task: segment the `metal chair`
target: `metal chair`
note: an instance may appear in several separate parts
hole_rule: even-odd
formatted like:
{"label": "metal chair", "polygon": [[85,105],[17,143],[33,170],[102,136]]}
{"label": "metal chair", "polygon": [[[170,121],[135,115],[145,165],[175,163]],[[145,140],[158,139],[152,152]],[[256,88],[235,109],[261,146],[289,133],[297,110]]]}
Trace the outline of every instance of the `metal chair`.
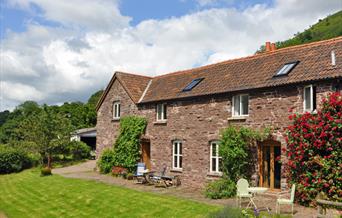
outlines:
{"label": "metal chair", "polygon": [[237,196],[236,194],[237,200],[237,205],[241,208],[242,199],[244,198],[248,198],[249,200],[249,204],[248,202],[247,209],[251,204],[255,204],[254,203],[252,199],[252,194],[250,194],[248,190],[249,186],[248,181],[245,179],[239,179],[237,183]]}
{"label": "metal chair", "polygon": [[[278,207],[279,209],[279,214],[280,212],[280,205],[291,205],[291,211],[293,216],[294,199],[295,193],[295,184],[293,184],[291,190],[287,191],[285,191],[278,193],[276,205],[276,213],[278,213]],[[282,198],[282,196],[289,193],[291,194],[290,197],[290,199],[284,198]]]}

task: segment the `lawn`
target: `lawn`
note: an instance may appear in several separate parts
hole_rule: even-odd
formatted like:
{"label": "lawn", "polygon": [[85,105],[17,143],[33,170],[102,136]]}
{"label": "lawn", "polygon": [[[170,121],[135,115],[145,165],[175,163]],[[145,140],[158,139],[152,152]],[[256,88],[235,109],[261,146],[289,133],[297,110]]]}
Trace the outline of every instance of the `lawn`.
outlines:
{"label": "lawn", "polygon": [[218,207],[173,197],[137,191],[93,181],[88,181],[76,179],[69,179],[56,175],[45,177],[40,177],[40,172],[36,169],[34,170],[27,170],[20,173],[0,176],[0,211],[2,211],[9,217],[18,217],[22,218],[27,217],[100,217],[204,217],[209,213],[221,209]]}

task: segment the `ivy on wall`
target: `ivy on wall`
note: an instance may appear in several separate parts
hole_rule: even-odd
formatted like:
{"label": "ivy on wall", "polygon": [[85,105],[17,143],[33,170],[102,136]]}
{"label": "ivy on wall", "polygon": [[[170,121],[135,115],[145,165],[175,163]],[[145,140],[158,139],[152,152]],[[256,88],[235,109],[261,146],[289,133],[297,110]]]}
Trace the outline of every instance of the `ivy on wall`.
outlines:
{"label": "ivy on wall", "polygon": [[119,135],[114,144],[112,149],[107,149],[103,151],[97,163],[102,173],[109,173],[113,166],[118,166],[122,167],[127,168],[129,172],[134,172],[136,169],[136,165],[140,158],[140,152],[139,154],[140,146],[140,137],[144,132],[148,121],[144,118],[136,116],[127,116],[120,118],[120,130]]}
{"label": "ivy on wall", "polygon": [[146,119],[141,117],[133,116],[127,116],[120,119],[120,132],[118,137],[114,144],[114,159],[115,165],[127,168],[131,172],[136,171],[136,165],[140,158],[139,149],[140,151],[140,141],[139,143],[140,136],[144,133],[147,123]]}
{"label": "ivy on wall", "polygon": [[249,179],[253,169],[254,163],[251,162],[252,158],[251,156],[253,155],[251,151],[256,145],[257,141],[262,141],[270,136],[270,130],[266,128],[264,132],[262,132],[244,127],[236,128],[238,127],[230,126],[222,131],[221,135],[219,151],[222,158],[222,171],[225,176],[234,181],[236,181],[240,178],[245,178]]}
{"label": "ivy on wall", "polygon": [[236,183],[238,179],[243,178],[250,179],[253,172],[254,166],[253,157],[253,147],[255,150],[257,141],[262,141],[268,138],[271,134],[271,130],[267,128],[262,132],[248,128],[244,127],[239,127],[229,126],[222,131],[220,140],[219,153],[221,157],[220,169],[224,176],[220,179],[208,184],[205,191],[205,195],[209,198],[213,198],[214,199],[232,197],[236,195]]}

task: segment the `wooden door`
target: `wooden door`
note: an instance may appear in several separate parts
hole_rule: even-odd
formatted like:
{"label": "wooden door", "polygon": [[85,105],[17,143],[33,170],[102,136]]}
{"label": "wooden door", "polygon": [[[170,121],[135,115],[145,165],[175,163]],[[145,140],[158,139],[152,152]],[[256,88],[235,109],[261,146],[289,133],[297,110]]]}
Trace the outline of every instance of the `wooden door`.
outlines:
{"label": "wooden door", "polygon": [[281,165],[276,159],[280,154],[280,143],[276,141],[265,141],[267,142],[263,142],[258,146],[259,178],[259,186],[264,187],[266,187],[272,189],[280,189],[281,169]]}
{"label": "wooden door", "polygon": [[150,147],[150,142],[142,142],[141,145],[141,152],[142,150],[141,158],[143,163],[145,163],[147,169],[151,170],[151,164]]}

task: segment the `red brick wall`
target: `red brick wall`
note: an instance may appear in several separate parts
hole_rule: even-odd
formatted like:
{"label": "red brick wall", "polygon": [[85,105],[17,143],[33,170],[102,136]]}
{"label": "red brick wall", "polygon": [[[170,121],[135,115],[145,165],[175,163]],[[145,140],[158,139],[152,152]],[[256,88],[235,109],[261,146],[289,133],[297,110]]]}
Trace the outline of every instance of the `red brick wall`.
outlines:
{"label": "red brick wall", "polygon": [[[289,124],[288,116],[290,115],[289,109],[292,108],[294,112],[303,112],[302,94],[304,85],[281,87],[250,92],[245,92],[249,97],[249,116],[244,120],[230,120],[231,116],[231,105],[232,95],[228,94],[214,97],[200,97],[196,99],[168,102],[167,112],[168,116],[166,123],[156,123],[155,104],[143,105],[139,107],[138,111],[121,86],[115,82],[110,92],[106,98],[98,113],[97,138],[98,151],[107,146],[111,146],[116,135],[116,131],[119,123],[111,121],[111,105],[114,100],[121,98],[121,105],[124,113],[121,115],[130,114],[136,114],[148,118],[148,125],[146,131],[146,136],[150,138],[151,144],[151,153],[152,169],[157,171],[161,170],[164,164],[167,166],[167,173],[172,174],[179,175],[183,185],[195,187],[203,187],[204,183],[214,178],[213,176],[209,175],[209,166],[210,152],[209,145],[210,141],[219,139],[220,131],[229,125],[242,125],[253,128],[260,128],[271,127],[276,130],[275,137],[283,146],[286,146],[282,136],[283,132],[283,128]],[[183,140],[183,168],[182,172],[172,172],[172,140]],[[323,84],[317,84],[317,102],[331,90],[331,84],[325,83]],[[286,183],[286,179],[282,179],[283,187]],[[257,172],[258,166],[255,169]]]}

